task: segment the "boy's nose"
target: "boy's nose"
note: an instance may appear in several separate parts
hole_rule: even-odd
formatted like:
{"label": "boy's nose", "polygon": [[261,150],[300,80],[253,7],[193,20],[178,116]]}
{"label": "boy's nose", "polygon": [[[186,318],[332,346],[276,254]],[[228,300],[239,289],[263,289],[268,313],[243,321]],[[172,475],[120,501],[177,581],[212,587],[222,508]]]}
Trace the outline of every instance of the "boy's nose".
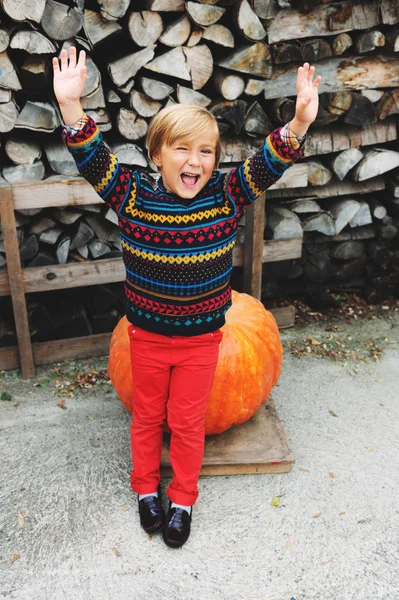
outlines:
{"label": "boy's nose", "polygon": [[189,155],[188,163],[190,164],[190,166],[196,167],[200,165],[200,163],[198,155],[195,153]]}

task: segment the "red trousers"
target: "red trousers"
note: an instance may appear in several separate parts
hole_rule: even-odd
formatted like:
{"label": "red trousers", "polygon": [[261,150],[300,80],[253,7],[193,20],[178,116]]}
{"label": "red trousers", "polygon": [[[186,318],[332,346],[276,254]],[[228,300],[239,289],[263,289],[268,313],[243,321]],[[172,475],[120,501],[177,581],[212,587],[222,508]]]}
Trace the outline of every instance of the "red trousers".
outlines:
{"label": "red trousers", "polygon": [[190,505],[194,504],[198,496],[198,480],[203,458],[205,435],[205,412],[218,359],[219,347],[223,335],[220,330],[192,337],[178,336],[166,336],[150,332],[133,325],[129,327],[134,403],[131,427],[131,446],[133,469],[131,473],[131,488],[139,495],[157,490],[160,479],[160,465],[162,449],[163,425],[166,419],[171,431],[170,448],[170,458],[173,471],[173,479],[167,489],[167,494],[171,501],[179,504]]}

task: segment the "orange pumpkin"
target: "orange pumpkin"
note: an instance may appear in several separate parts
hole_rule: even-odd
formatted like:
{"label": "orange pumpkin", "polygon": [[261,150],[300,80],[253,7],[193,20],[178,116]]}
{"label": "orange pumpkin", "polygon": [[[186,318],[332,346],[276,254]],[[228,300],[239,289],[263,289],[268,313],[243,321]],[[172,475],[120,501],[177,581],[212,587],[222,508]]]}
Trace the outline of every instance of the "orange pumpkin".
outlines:
{"label": "orange pumpkin", "polygon": [[[226,322],[222,329],[224,335],[220,346],[218,363],[207,408],[205,425],[206,435],[221,433],[233,426],[244,422],[256,413],[260,405],[266,401],[281,372],[283,352],[277,325],[271,313],[266,310],[261,302],[246,294],[233,291],[231,307],[226,314]],[[129,323],[125,316],[119,322],[112,334],[108,367],[110,378],[118,396],[128,411],[132,413],[132,376],[131,372],[128,329]]]}

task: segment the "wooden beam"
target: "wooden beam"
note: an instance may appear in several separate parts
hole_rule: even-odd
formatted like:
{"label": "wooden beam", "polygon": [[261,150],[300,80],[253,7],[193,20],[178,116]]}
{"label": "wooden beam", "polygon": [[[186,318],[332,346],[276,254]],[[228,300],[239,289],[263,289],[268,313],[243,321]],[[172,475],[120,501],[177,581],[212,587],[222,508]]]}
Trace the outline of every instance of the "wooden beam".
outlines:
{"label": "wooden beam", "polygon": [[[125,280],[125,269],[122,259],[118,258],[100,260],[32,268],[22,270],[22,277],[25,293],[39,292],[53,290],[121,282]],[[302,248],[302,238],[263,241],[262,262],[272,262],[300,257]],[[244,266],[244,244],[233,247],[233,266]],[[10,295],[11,291],[7,272],[0,272],[0,297]]]}
{"label": "wooden beam", "polygon": [[7,268],[9,288],[12,298],[15,325],[18,341],[19,356],[23,378],[30,378],[35,375],[27,311],[23,278],[23,274],[21,266],[13,202],[12,188],[10,186],[0,189],[0,214],[7,264]]}
{"label": "wooden beam", "polygon": [[266,194],[264,192],[259,198],[246,209],[245,216],[244,264],[244,292],[249,294],[259,300],[261,299],[262,284],[263,244]]}

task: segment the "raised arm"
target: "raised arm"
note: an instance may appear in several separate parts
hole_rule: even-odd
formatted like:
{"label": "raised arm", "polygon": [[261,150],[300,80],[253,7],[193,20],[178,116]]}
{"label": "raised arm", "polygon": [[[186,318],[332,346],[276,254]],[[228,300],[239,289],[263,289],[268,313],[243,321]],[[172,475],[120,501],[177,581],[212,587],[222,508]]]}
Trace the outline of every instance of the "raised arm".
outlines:
{"label": "raised arm", "polygon": [[84,114],[80,101],[87,77],[85,61],[86,56],[84,51],[79,52],[79,61],[76,60],[76,47],[71,47],[69,61],[67,50],[62,50],[60,63],[58,58],[53,57],[54,83],[54,92],[58,102],[65,126],[62,135],[65,142],[75,161],[79,171],[106,203],[117,212],[121,203],[129,192],[135,193],[135,179],[133,171],[120,165],[116,157],[103,142],[102,135],[93,119]]}
{"label": "raised arm", "polygon": [[321,79],[320,75],[313,81],[315,70],[314,66],[310,67],[307,62],[298,69],[296,87],[297,91],[296,110],[294,119],[283,127],[275,129],[266,139],[261,149],[241,165],[231,171],[226,175],[225,190],[236,203],[239,214],[261,194],[269,187],[274,184],[297,159],[303,156],[303,148],[306,138],[307,131],[311,123],[315,120],[318,110],[318,89]]}

